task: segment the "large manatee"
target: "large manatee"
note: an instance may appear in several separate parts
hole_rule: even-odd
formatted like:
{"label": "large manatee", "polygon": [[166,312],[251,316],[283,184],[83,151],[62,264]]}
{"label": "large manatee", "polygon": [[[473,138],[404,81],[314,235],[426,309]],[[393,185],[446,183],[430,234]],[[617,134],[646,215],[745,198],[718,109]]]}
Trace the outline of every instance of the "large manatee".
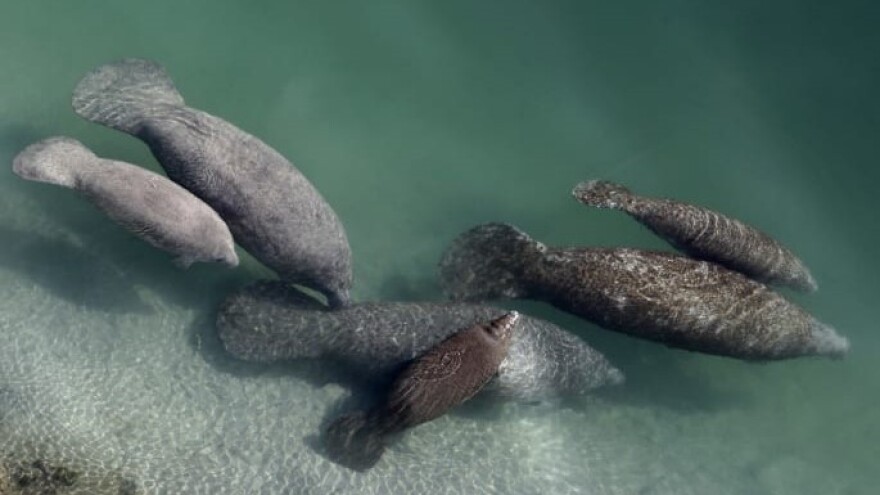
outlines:
{"label": "large manatee", "polygon": [[[223,303],[216,322],[220,337],[226,350],[238,359],[266,363],[304,359],[321,359],[338,363],[364,376],[386,379],[408,362],[460,329],[503,316],[507,311],[492,306],[461,303],[431,303],[387,302],[359,303],[336,311],[327,311],[297,291],[278,281],[262,281],[235,292]],[[520,319],[507,356],[500,366],[498,376],[485,388],[493,394],[528,401],[550,399],[568,395],[585,393],[599,386],[622,383],[623,375],[604,356],[575,336],[548,322],[523,315]]]}
{"label": "large manatee", "polygon": [[749,360],[774,360],[809,355],[841,357],[849,350],[849,343],[831,327],[820,322],[804,310],[761,283],[711,262],[697,260],[682,255],[625,248],[552,248],[536,241],[525,233],[508,224],[493,223],[478,226],[461,234],[444,253],[440,265],[443,288],[454,300],[475,300],[502,297],[530,298],[544,301],[606,328],[683,349]]}

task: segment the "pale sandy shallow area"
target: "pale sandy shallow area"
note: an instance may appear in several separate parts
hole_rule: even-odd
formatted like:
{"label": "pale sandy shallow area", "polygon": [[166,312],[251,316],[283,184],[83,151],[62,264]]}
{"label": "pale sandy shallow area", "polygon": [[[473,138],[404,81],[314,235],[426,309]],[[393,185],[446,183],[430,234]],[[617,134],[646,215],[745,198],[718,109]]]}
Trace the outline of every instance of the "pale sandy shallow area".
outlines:
{"label": "pale sandy shallow area", "polygon": [[[123,268],[124,257],[100,256],[108,248],[59,224],[51,215],[35,215],[22,232],[39,231],[7,242],[8,254],[46,265],[26,276],[13,265],[0,266],[0,436],[5,457],[42,460],[81,472],[74,493],[116,493],[123,482],[143,493],[481,493],[515,494],[548,493],[645,494],[686,493],[860,493],[859,482],[824,466],[810,452],[790,449],[801,442],[783,438],[797,431],[776,429],[785,413],[754,402],[764,394],[742,393],[785,370],[778,365],[748,366],[723,360],[706,382],[732,387],[730,401],[707,396],[684,400],[683,407],[653,402],[650,392],[643,402],[625,388],[565,404],[478,403],[413,431],[397,443],[374,470],[359,475],[327,461],[316,449],[315,434],[349,392],[339,384],[319,384],[295,370],[277,367],[265,373],[224,356],[212,338],[212,309],[227,288],[247,280],[208,266],[182,273],[156,257],[149,268],[161,272],[141,281],[145,265]],[[687,373],[712,373],[714,362],[676,351],[673,356]],[[34,207],[32,200],[13,194],[3,200],[6,211]],[[94,278],[59,285],[65,270],[88,271]],[[800,367],[808,376],[834,365],[813,360]],[[793,382],[780,390],[794,399],[801,392]],[[807,411],[789,420],[810,421],[816,417]],[[69,266],[71,256],[78,256],[79,267]]]}

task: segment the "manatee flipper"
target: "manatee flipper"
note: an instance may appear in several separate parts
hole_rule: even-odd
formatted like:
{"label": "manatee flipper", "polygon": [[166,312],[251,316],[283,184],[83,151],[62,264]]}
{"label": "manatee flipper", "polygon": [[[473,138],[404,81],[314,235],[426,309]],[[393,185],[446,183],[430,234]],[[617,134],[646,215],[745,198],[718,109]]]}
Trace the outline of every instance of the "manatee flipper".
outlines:
{"label": "manatee flipper", "polygon": [[173,259],[173,264],[181,269],[187,269],[195,262],[195,258],[192,256],[186,255],[182,255]]}
{"label": "manatee flipper", "polygon": [[501,223],[489,223],[470,229],[456,238],[443,254],[440,263],[440,276],[448,296],[455,300],[476,300],[503,297],[527,297],[527,290],[519,281],[521,271],[531,262],[535,262],[543,256],[544,246],[513,226]]}
{"label": "manatee flipper", "polygon": [[98,157],[76,140],[64,137],[52,137],[33,144],[27,147],[14,158],[13,165],[13,171],[19,176],[27,180],[49,183],[69,188],[75,187],[78,173],[82,168],[97,161]]}
{"label": "manatee flipper", "polygon": [[623,186],[609,181],[599,180],[593,180],[585,182],[581,182],[573,189],[572,194],[578,201],[584,204],[598,208],[619,209],[623,208],[631,197],[631,191]]}
{"label": "manatee flipper", "polygon": [[87,120],[131,134],[137,133],[140,124],[153,108],[164,105],[171,106],[183,106],[185,101],[162,66],[152,61],[139,59],[124,59],[98,67],[89,73],[82,79],[74,90],[72,102],[73,108],[76,113]]}
{"label": "manatee flipper", "polygon": [[382,430],[369,415],[363,412],[356,412],[341,417],[333,421],[325,432],[324,443],[327,454],[333,461],[357,471],[364,471],[371,468],[379,461],[385,450],[385,444]]}

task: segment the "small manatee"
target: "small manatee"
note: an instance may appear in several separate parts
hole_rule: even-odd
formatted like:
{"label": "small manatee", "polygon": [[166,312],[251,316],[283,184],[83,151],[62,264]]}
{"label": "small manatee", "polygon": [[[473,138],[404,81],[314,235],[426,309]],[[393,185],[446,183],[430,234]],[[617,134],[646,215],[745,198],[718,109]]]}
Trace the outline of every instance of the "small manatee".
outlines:
{"label": "small manatee", "polygon": [[581,203],[600,208],[618,209],[625,212],[679,250],[693,257],[715,262],[766,284],[785,286],[807,292],[814,292],[818,287],[806,265],[791,251],[765,233],[740,221],[702,207],[670,199],[638,196],[619,184],[600,180],[594,180],[578,184],[571,193]]}
{"label": "small manatee", "polygon": [[178,256],[175,263],[185,267],[196,261],[221,262],[233,267],[239,262],[230,230],[217,213],[201,200],[183,188],[164,177],[131,164],[100,158],[76,140],[64,137],[52,137],[29,146],[14,159],[13,169],[16,174],[27,180],[50,183],[75,190],[84,196],[117,223],[152,245]]}

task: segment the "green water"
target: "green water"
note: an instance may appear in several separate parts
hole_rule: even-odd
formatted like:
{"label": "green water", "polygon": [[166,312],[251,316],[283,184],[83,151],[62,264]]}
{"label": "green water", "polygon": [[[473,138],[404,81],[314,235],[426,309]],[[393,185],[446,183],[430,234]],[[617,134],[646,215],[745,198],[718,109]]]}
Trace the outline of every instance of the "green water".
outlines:
{"label": "green water", "polygon": [[[749,2],[311,1],[8,1],[0,9],[0,213],[0,455],[74,466],[96,487],[113,475],[132,480],[139,493],[344,493],[875,494],[880,453],[880,371],[875,314],[878,230],[873,189],[879,178],[880,10],[869,2]],[[345,223],[354,254],[356,299],[439,299],[434,265],[452,237],[479,222],[510,221],[547,244],[666,246],[623,215],[581,207],[568,194],[574,183],[595,177],[618,180],[645,194],[670,196],[715,208],[759,226],[792,247],[812,269],[821,291],[809,296],[787,294],[852,340],[852,351],[844,361],[807,359],[759,365],[677,351],[608,332],[536,303],[517,305],[575,332],[608,356],[629,377],[626,386],[560,405],[485,404],[425,425],[403,438],[374,471],[358,476],[324,460],[309,444],[323,419],[348,392],[338,385],[310,383],[291,373],[241,370],[210,343],[213,312],[226,292],[269,273],[248,257],[236,271],[208,265],[178,271],[164,254],[129,235],[68,190],[25,182],[11,173],[11,159],[24,145],[56,133],[76,137],[99,154],[160,170],[144,145],[127,136],[79,120],[70,109],[70,92],[83,73],[98,65],[125,56],[151,57],[165,65],[190,105],[213,113],[258,136],[290,158],[324,195]]]}

